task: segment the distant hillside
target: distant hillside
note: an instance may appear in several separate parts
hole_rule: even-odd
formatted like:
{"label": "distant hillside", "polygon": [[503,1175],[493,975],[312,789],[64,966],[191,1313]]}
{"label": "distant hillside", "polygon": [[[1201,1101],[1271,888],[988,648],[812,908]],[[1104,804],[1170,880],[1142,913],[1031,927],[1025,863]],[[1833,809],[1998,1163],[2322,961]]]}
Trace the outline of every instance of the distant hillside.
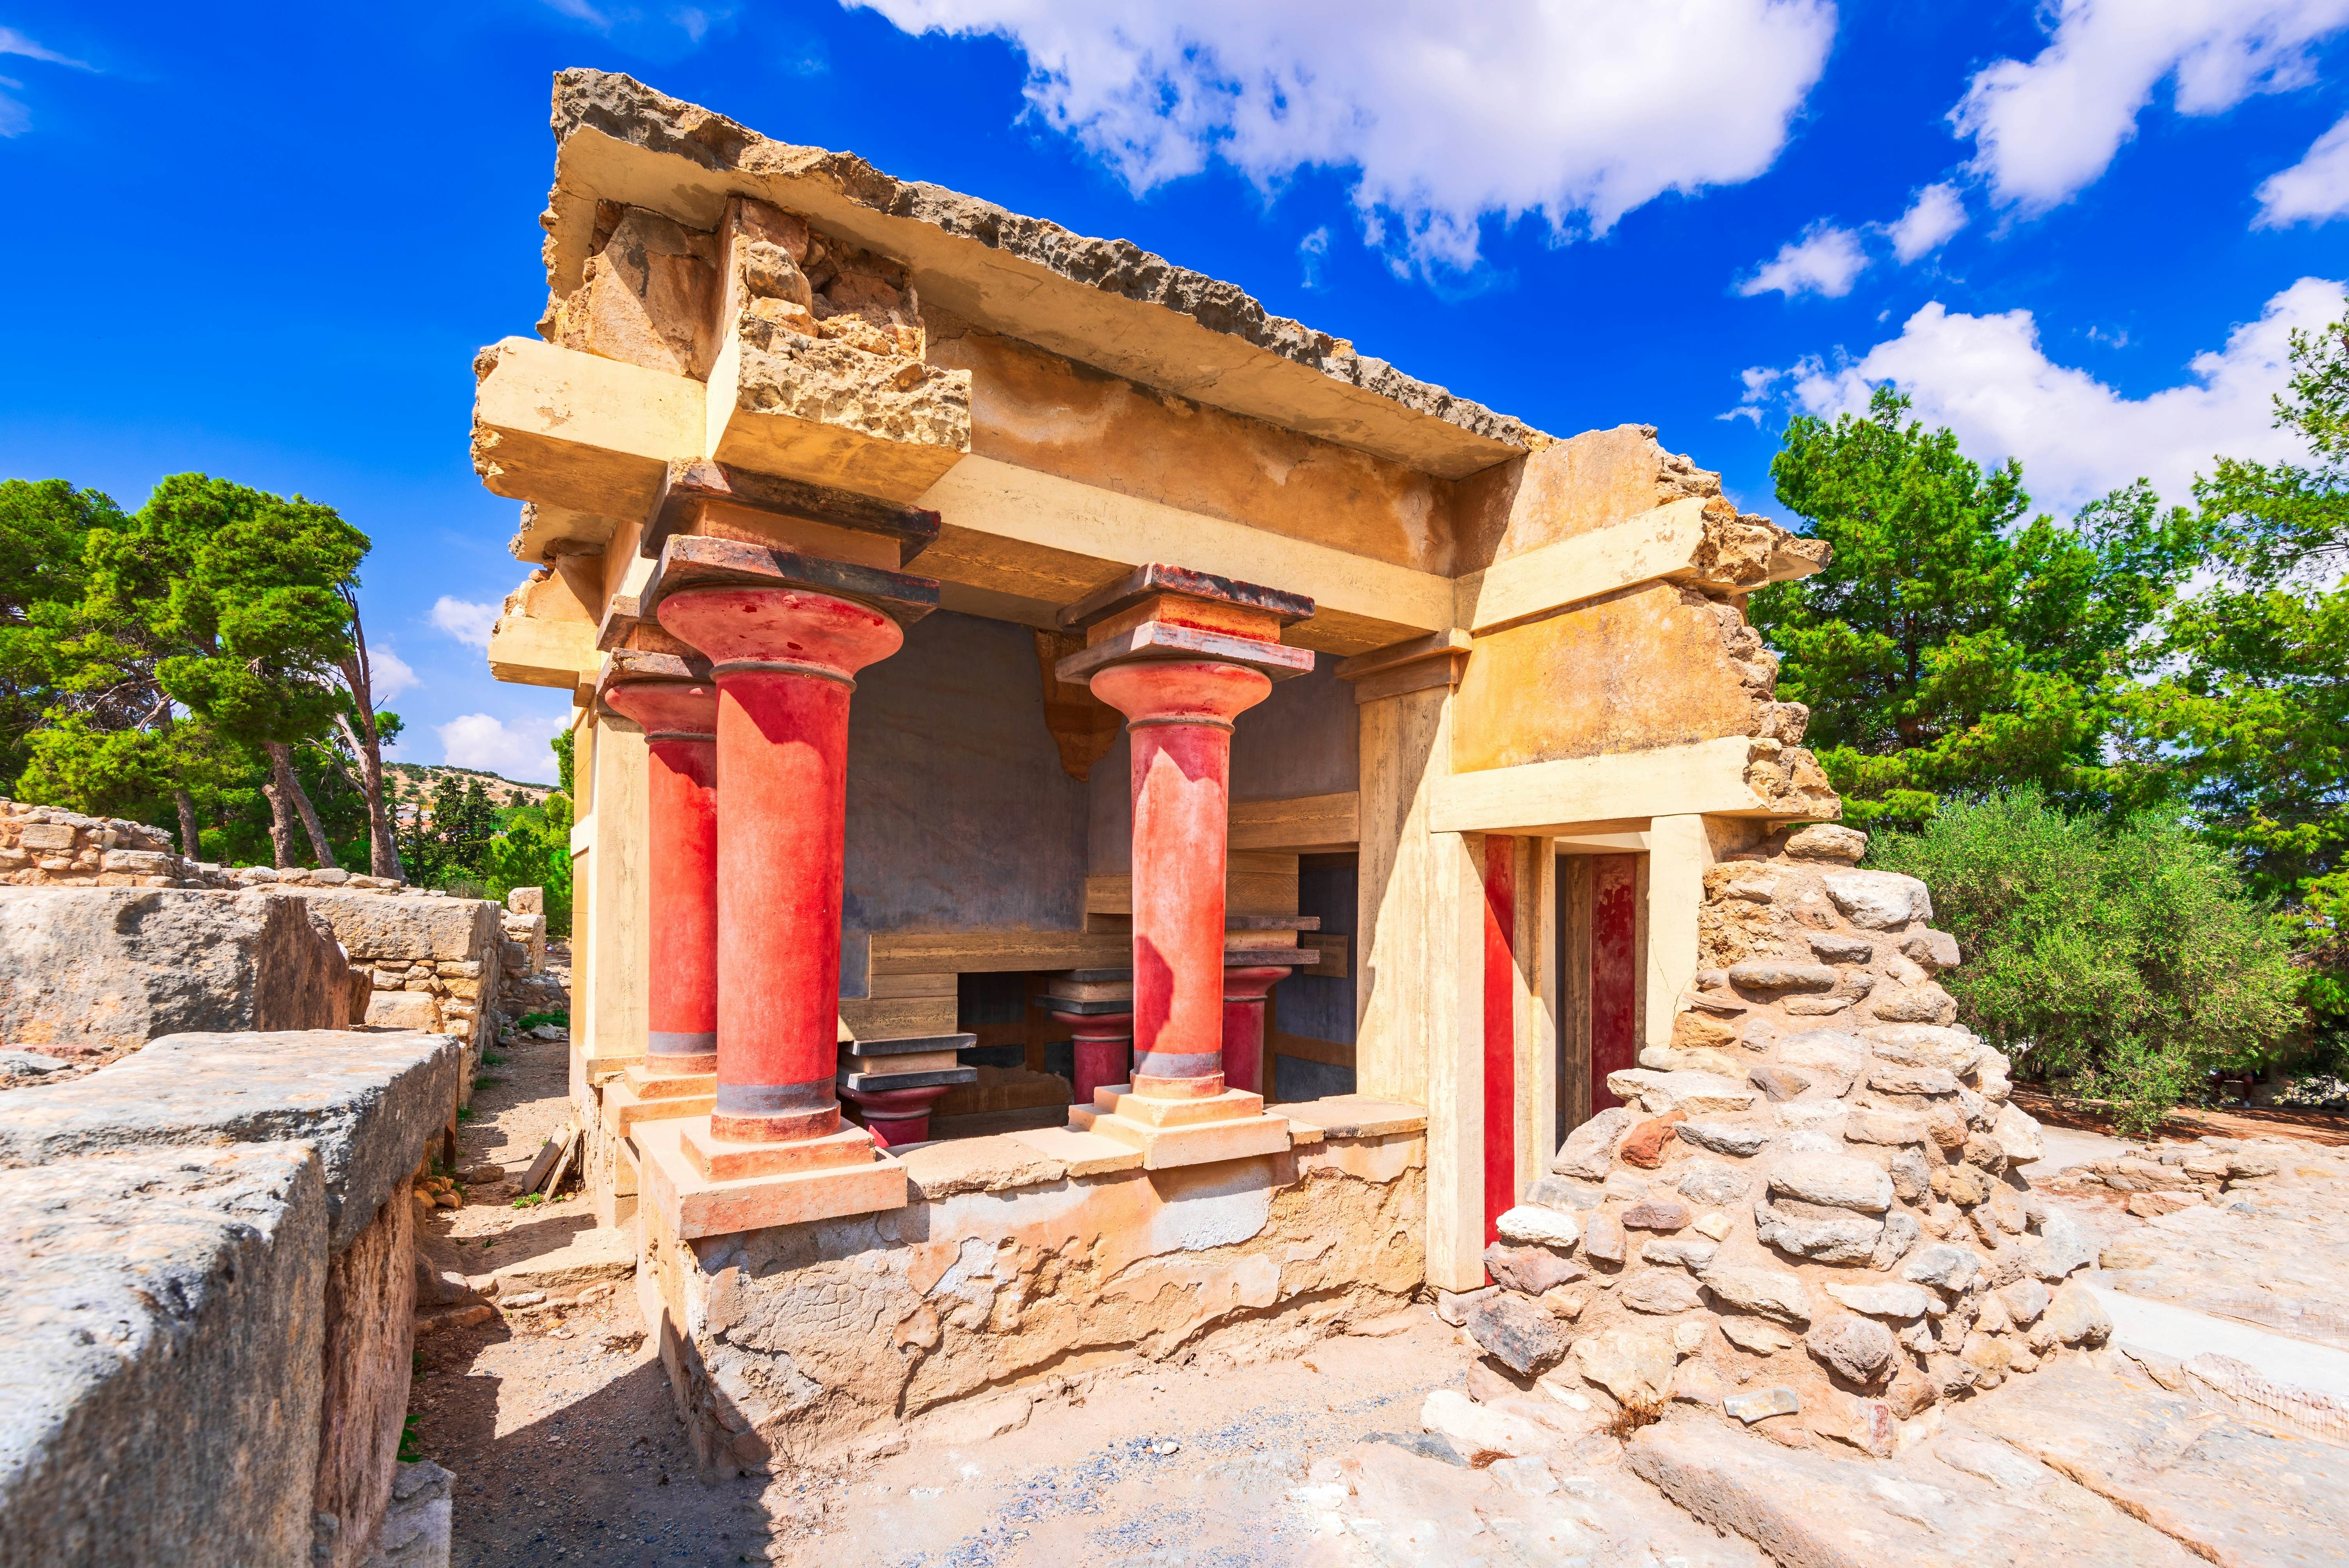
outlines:
{"label": "distant hillside", "polygon": [[403,795],[420,789],[428,793],[436,789],[442,776],[454,776],[461,780],[479,778],[492,799],[497,805],[541,804],[556,790],[556,786],[514,781],[488,771],[446,765],[428,765],[401,762],[386,762],[386,774],[398,777]]}

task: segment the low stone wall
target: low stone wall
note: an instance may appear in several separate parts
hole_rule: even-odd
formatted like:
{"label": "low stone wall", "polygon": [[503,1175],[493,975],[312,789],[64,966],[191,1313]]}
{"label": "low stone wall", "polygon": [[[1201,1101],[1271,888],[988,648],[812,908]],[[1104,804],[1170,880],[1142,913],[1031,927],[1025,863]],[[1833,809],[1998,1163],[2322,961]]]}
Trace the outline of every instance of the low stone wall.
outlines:
{"label": "low stone wall", "polygon": [[958,1401],[1036,1388],[1113,1361],[1157,1361],[1210,1348],[1246,1358],[1280,1354],[1410,1304],[1424,1282],[1424,1118],[1413,1108],[1339,1100],[1278,1109],[1309,1117],[1290,1153],[1171,1170],[1142,1171],[1139,1153],[1063,1130],[921,1145],[903,1156],[914,1191],[903,1210],[684,1242],[665,1233],[657,1202],[647,1201],[639,1295],[706,1473],[720,1476],[890,1447],[905,1419]]}
{"label": "low stone wall", "polygon": [[92,817],[57,808],[36,806],[0,799],[0,882],[21,886],[128,886],[229,889],[258,883],[388,892],[402,886],[398,881],[330,869],[274,871],[265,867],[227,868],[181,855],[169,830],[126,820]]}
{"label": "low stone wall", "polygon": [[454,1110],[461,1047],[442,1035],[313,1032],[175,1035],[74,1081],[0,1094],[0,1386],[12,1393],[0,1413],[0,1566],[181,1562],[355,1568],[365,1563],[394,1492],[412,1355],[414,1271],[409,1180]]}
{"label": "low stone wall", "polygon": [[300,899],[160,887],[14,887],[0,888],[0,1044],[65,1057],[105,1059],[134,1050],[158,1036],[186,1031],[348,1028],[366,1004],[333,927]]}

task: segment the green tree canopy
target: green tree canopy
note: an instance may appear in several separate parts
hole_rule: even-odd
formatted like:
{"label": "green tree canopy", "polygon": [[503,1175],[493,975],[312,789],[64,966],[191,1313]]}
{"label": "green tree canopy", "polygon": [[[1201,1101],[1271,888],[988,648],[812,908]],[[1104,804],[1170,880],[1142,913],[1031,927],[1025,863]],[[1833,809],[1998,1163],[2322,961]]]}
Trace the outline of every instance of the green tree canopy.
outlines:
{"label": "green tree canopy", "polygon": [[2126,793],[2128,780],[2106,764],[2117,695],[2140,656],[2146,630],[2167,606],[2200,550],[2198,524],[2184,509],[2164,509],[2142,480],[2089,505],[2068,527],[2030,511],[2019,463],[1986,469],[1961,455],[1953,433],[1908,418],[1909,401],[1889,387],[1878,387],[1867,415],[1793,418],[1771,467],[1779,500],[1834,551],[1825,573],[1756,593],[1748,614],[1781,659],[1778,696],[1812,707],[1809,738],[1854,819],[1921,822],[1945,797],[2029,781],[2068,799],[2110,799]]}
{"label": "green tree canopy", "polygon": [[2284,939],[2245,888],[2232,856],[2171,814],[2067,814],[2029,788],[1945,805],[1920,833],[1880,832],[1870,846],[1869,863],[1922,877],[1931,889],[1937,922],[1958,936],[1966,962],[1943,977],[1966,1023],[2015,1058],[2018,1072],[2056,1089],[2114,1101],[2127,1128],[2145,1132],[2216,1068],[2260,1066],[2302,1025],[2298,982]]}
{"label": "green tree canopy", "polygon": [[75,634],[75,619],[85,591],[84,549],[90,531],[120,526],[124,516],[110,497],[93,490],[77,490],[62,480],[36,481],[0,480],[0,787],[11,787],[30,758],[30,738],[47,709],[59,699],[58,682],[71,673],[72,662],[60,649]]}

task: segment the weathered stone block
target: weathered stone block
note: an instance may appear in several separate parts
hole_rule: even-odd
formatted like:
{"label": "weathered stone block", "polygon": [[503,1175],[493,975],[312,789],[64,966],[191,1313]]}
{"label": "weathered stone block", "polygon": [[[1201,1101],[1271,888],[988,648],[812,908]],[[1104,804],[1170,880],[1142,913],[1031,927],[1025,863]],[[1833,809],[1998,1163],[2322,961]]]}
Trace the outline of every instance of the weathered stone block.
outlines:
{"label": "weathered stone block", "polygon": [[494,953],[501,930],[496,905],[484,900],[337,892],[306,892],[305,902],[328,923],[349,954],[375,964],[477,960]]}
{"label": "weathered stone block", "polygon": [[1823,870],[1820,879],[1837,909],[1855,924],[1869,929],[1897,930],[1911,920],[1928,921],[1933,916],[1930,892],[1921,880],[1897,873],[1852,870]]}
{"label": "weathered stone block", "polygon": [[1482,1349],[1524,1377],[1536,1377],[1567,1355],[1569,1339],[1557,1319],[1544,1307],[1519,1295],[1503,1291],[1476,1303],[1466,1313],[1465,1328]]}
{"label": "weathered stone block", "polygon": [[1508,1289],[1537,1296],[1553,1288],[1587,1276],[1588,1271],[1578,1264],[1546,1246],[1515,1245],[1496,1243],[1487,1247],[1482,1257],[1488,1273],[1495,1282]]}
{"label": "weathered stone block", "polygon": [[1894,1196],[1891,1180],[1885,1171],[1863,1160],[1833,1154],[1803,1154],[1783,1157],[1772,1170],[1769,1181],[1770,1191],[1806,1202],[1879,1213],[1889,1207]]}
{"label": "weathered stone block", "polygon": [[1553,1172],[1591,1181],[1602,1181],[1612,1167],[1614,1142],[1640,1119],[1636,1110],[1618,1106],[1599,1111],[1570,1132],[1549,1166]]}
{"label": "weathered stone block", "polygon": [[0,1168],[19,1168],[142,1146],[197,1146],[303,1139],[314,1144],[323,1166],[333,1248],[339,1253],[373,1222],[385,1201],[399,1190],[455,1109],[460,1047],[450,1037],[315,1031],[264,1034],[186,1034],[160,1038],[137,1054],[72,1082],[0,1097]]}
{"label": "weathered stone block", "polygon": [[293,1568],[311,1563],[313,1482],[318,1453],[326,1213],[319,1161],[309,1149],[233,1147],[117,1153],[0,1174],[0,1557],[18,1564],[241,1563],[256,1568]]}
{"label": "weathered stone block", "polygon": [[328,925],[312,918],[304,899],[188,890],[138,888],[0,888],[0,1039],[67,1054],[111,1055],[134,1048],[159,1036],[190,1030],[265,1030],[349,1027],[349,964]]}

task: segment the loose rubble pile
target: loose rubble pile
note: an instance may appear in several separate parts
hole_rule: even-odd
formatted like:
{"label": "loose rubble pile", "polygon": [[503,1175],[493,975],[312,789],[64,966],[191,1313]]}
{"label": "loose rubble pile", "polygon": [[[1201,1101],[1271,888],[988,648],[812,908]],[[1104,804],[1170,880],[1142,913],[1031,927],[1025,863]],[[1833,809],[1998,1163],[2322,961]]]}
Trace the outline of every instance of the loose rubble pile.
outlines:
{"label": "loose rubble pile", "polygon": [[128,820],[101,818],[0,799],[0,882],[22,886],[123,886],[226,889],[271,884],[359,892],[422,893],[394,879],[367,876],[334,869],[229,867],[194,861],[178,853],[169,830]]}
{"label": "loose rubble pile", "polygon": [[2220,1203],[2226,1195],[2245,1185],[2275,1176],[2292,1151],[2290,1145],[2250,1143],[2240,1140],[2205,1138],[2194,1145],[2146,1150],[2144,1154],[2096,1161],[2064,1172],[2067,1186],[2103,1186],[2124,1195],[2122,1207],[2129,1213],[2147,1220],[2205,1203]]}
{"label": "loose rubble pile", "polygon": [[1685,1400],[1796,1444],[1812,1432],[1882,1455],[1926,1408],[2030,1373],[2062,1347],[2101,1344],[2110,1326],[2090,1293],[2068,1276],[2093,1261],[2089,1240],[2013,1169],[2043,1151],[2037,1122],[2009,1102],[2008,1060],[1954,1022],[1955,1002],[1931,976],[1959,962],[1954,939],[1931,928],[1929,891],[1912,877],[1857,869],[1866,835],[1822,824],[1766,839],[1707,871],[1696,987],[1683,998],[1670,1047],[1651,1047],[1606,1086],[1622,1102],[1576,1129],[1524,1203],[1503,1215],[1485,1262],[1495,1284],[1438,1303],[1487,1353],[1482,1390],[1504,1399],[1533,1384],[1571,1406],[1596,1398],[1630,1426],[1654,1418],[1670,1400]]}

